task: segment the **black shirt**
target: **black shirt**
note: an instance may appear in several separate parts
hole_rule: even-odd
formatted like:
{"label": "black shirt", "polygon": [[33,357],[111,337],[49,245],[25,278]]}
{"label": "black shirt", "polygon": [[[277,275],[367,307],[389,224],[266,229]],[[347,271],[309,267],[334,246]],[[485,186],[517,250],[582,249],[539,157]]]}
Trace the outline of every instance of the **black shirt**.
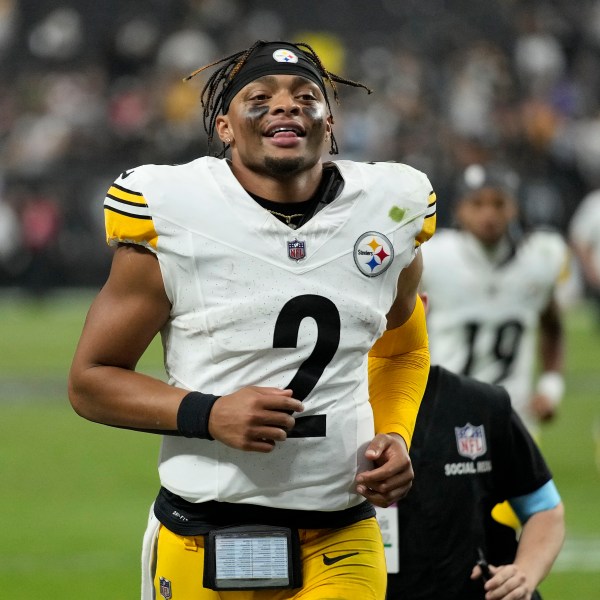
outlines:
{"label": "black shirt", "polygon": [[477,548],[481,547],[490,563],[496,565],[513,563],[517,545],[514,529],[498,524],[489,515],[494,505],[507,499],[534,492],[551,479],[551,474],[535,443],[512,408],[507,392],[502,388],[454,374],[440,367],[432,367],[427,386],[418,415],[410,453],[415,474],[413,486],[408,495],[398,506],[400,537],[400,573],[388,576],[388,600],[484,600],[482,581],[470,581],[470,574],[477,560]]}

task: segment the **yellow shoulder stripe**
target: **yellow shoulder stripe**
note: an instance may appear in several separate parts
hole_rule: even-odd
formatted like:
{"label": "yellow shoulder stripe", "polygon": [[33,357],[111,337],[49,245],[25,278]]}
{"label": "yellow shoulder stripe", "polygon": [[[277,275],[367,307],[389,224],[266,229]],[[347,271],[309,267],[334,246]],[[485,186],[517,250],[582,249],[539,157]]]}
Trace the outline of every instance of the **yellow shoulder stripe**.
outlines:
{"label": "yellow shoulder stripe", "polygon": [[118,243],[136,243],[156,249],[158,237],[146,200],[142,194],[125,188],[117,184],[113,184],[109,189],[104,202],[105,214],[105,226],[108,245],[114,245]]}
{"label": "yellow shoulder stripe", "polygon": [[415,246],[418,246],[432,237],[436,229],[436,202],[437,204],[436,194],[432,191],[429,195],[427,212],[424,220],[423,227],[415,239]]}
{"label": "yellow shoulder stripe", "polygon": [[139,204],[146,205],[146,201],[141,193],[129,190],[117,184],[113,183],[109,189],[106,197],[112,198],[126,202],[131,202],[135,204]]}
{"label": "yellow shoulder stripe", "polygon": [[120,243],[136,243],[146,246],[148,245],[155,249],[157,248],[158,235],[151,219],[147,219],[133,218],[127,215],[121,214],[109,209],[105,209],[105,218],[106,240],[109,245],[114,245]]}

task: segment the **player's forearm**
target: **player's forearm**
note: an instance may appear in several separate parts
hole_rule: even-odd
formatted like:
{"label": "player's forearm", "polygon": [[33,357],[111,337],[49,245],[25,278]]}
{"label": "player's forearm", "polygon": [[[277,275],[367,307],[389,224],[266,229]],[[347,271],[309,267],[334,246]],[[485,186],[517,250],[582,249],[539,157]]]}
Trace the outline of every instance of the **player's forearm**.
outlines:
{"label": "player's forearm", "polygon": [[542,372],[563,372],[564,366],[564,342],[562,334],[560,336],[552,335],[548,335],[542,332],[539,339],[540,349],[540,364]]}
{"label": "player's forearm", "polygon": [[554,300],[540,317],[540,330],[539,343],[541,367],[543,371],[562,372],[564,365],[564,352],[565,342],[564,327],[559,308]]}
{"label": "player's forearm", "polygon": [[369,394],[374,416],[376,433],[398,433],[409,448],[420,404],[426,387],[430,363],[424,308],[419,297],[412,315],[402,326],[388,331],[376,342],[369,356]]}
{"label": "player's forearm", "polygon": [[562,503],[552,509],[538,512],[531,516],[524,525],[519,541],[515,562],[525,574],[531,590],[535,589],[550,571],[559,553],[563,543],[565,534],[564,515],[564,509]]}
{"label": "player's forearm", "polygon": [[147,430],[177,430],[177,411],[181,400],[188,392],[183,389],[171,386],[159,380],[140,373],[117,367],[107,366],[90,366],[79,368],[75,363],[69,378],[69,399],[75,411],[81,416],[92,421],[109,425]]}

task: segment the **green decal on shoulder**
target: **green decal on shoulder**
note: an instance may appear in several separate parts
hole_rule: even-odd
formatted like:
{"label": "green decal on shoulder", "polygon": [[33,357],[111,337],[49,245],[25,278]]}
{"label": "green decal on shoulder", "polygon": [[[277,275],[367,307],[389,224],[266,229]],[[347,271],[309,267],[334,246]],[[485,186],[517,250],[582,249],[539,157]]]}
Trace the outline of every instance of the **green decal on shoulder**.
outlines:
{"label": "green decal on shoulder", "polygon": [[393,220],[397,222],[401,222],[404,217],[406,212],[406,209],[398,207],[399,206],[394,206],[390,209],[389,213],[389,217]]}

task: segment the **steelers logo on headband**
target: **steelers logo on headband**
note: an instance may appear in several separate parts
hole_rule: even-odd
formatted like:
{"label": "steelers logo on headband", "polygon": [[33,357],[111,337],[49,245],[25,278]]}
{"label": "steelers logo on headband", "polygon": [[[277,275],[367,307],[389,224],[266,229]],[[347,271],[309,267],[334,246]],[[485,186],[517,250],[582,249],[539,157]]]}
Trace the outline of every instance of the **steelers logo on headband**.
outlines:
{"label": "steelers logo on headband", "polygon": [[222,96],[222,114],[226,114],[233,99],[245,86],[255,80],[268,75],[297,75],[313,81],[320,89],[325,97],[327,96],[323,78],[316,64],[300,49],[289,43],[283,42],[265,42],[264,44],[256,48],[232,78],[225,83]]}
{"label": "steelers logo on headband", "polygon": [[277,62],[294,63],[298,63],[298,56],[291,51],[281,48],[273,52],[273,57]]}

